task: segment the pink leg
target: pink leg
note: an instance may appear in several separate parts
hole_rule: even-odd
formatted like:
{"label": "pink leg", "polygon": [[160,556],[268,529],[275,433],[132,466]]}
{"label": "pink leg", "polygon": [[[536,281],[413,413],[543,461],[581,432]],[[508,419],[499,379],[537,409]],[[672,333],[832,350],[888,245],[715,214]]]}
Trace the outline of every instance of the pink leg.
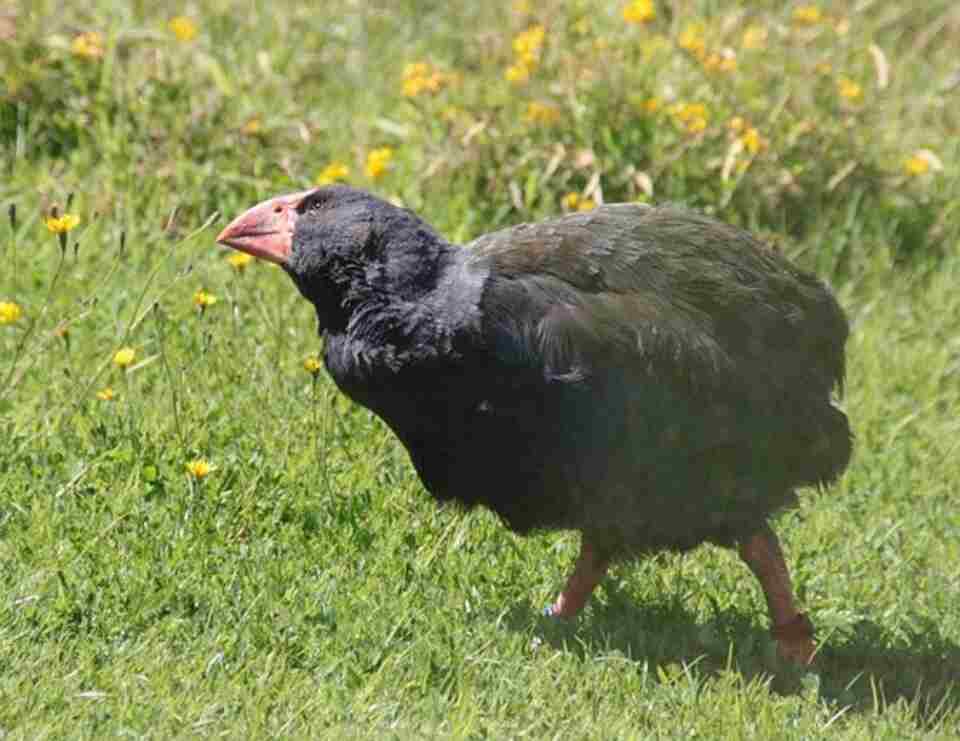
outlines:
{"label": "pink leg", "polygon": [[585,539],[581,544],[581,550],[573,571],[568,580],[566,586],[553,605],[545,609],[547,615],[559,617],[573,617],[581,610],[589,599],[594,589],[604,577],[609,563],[608,559],[602,558],[592,546]]}
{"label": "pink leg", "polygon": [[815,644],[813,640],[813,627],[807,616],[795,607],[789,573],[776,535],[768,526],[739,544],[739,554],[758,579],[764,592],[772,624],[771,633],[777,642],[780,655],[787,660],[804,665],[811,664],[815,651]]}

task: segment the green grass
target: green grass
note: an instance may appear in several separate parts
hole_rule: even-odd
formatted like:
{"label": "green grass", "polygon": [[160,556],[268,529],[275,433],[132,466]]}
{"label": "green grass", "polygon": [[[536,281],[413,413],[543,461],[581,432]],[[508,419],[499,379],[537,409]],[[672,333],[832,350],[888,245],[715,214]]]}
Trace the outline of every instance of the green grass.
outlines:
{"label": "green grass", "polygon": [[[954,70],[960,19],[952,2],[821,3],[822,21],[800,28],[782,3],[657,2],[657,19],[643,27],[624,24],[619,3],[544,2],[535,11],[433,2],[351,3],[338,10],[303,3],[209,0],[183,6],[200,33],[188,43],[175,40],[163,5],[96,0],[72,9],[41,0],[0,11],[0,206],[17,218],[0,232],[0,301],[17,303],[23,316],[0,331],[0,738],[227,736],[453,738],[853,738],[960,737],[960,208],[960,92],[942,88]],[[537,615],[563,581],[578,546],[571,534],[513,538],[488,514],[438,510],[425,495],[402,449],[382,424],[303,369],[303,358],[319,350],[312,313],[279,270],[256,264],[238,274],[212,242],[224,219],[268,195],[309,186],[333,160],[348,165],[350,181],[409,204],[456,240],[559,211],[568,192],[609,201],[642,198],[683,201],[758,231],[833,281],[853,320],[846,404],[857,434],[857,454],[844,480],[824,492],[804,491],[801,508],[778,521],[801,600],[818,626],[822,649],[813,672],[801,675],[776,663],[759,587],[732,553],[710,548],[618,567],[579,621],[555,626]],[[547,27],[538,63],[525,86],[505,81],[516,35],[540,21]],[[677,44],[694,21],[708,50],[737,49],[737,70],[718,74]],[[423,60],[447,75],[439,93],[402,97],[403,66]],[[52,207],[81,216],[63,251],[42,224]],[[710,119],[699,136],[683,130],[672,105],[704,102]],[[757,128],[766,146],[751,159],[728,128],[735,115]],[[384,145],[395,150],[389,171],[373,181],[362,173],[368,151]],[[78,57],[70,46],[86,30],[101,33],[102,58]],[[908,176],[903,164],[920,149],[933,152],[929,173]],[[554,124],[526,120],[529,102],[546,103],[561,114]],[[752,23],[768,30],[763,49],[741,49],[742,32]],[[215,467],[203,481],[187,477],[186,464],[202,457]],[[137,350],[133,366],[122,372],[110,360],[123,345]],[[201,314],[191,300],[200,287],[219,299]],[[856,100],[837,95],[841,76],[862,86]]]}

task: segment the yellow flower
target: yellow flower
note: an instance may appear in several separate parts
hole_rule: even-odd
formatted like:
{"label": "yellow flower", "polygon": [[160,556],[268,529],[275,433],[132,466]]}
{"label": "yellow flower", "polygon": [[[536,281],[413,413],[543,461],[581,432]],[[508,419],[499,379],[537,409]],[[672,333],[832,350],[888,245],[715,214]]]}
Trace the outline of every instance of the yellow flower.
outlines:
{"label": "yellow flower", "polygon": [[554,124],[560,120],[561,112],[557,107],[552,105],[534,101],[529,103],[527,109],[525,116],[525,120],[529,123],[548,125]]}
{"label": "yellow flower", "polygon": [[320,372],[322,365],[318,357],[313,355],[306,357],[303,363],[304,370],[310,374],[315,376]]}
{"label": "yellow flower", "polygon": [[907,174],[913,176],[917,176],[922,175],[928,172],[930,168],[930,163],[928,159],[917,155],[913,155],[905,160],[904,167]]}
{"label": "yellow flower", "polygon": [[740,133],[746,127],[746,123],[745,119],[740,116],[736,116],[731,118],[727,125],[729,130],[734,133]]}
{"label": "yellow flower", "polygon": [[168,28],[180,42],[191,42],[197,35],[197,27],[193,20],[185,16],[176,16],[168,21]]}
{"label": "yellow flower", "polygon": [[698,59],[703,59],[706,54],[706,43],[704,37],[704,30],[702,24],[688,24],[680,35],[677,42],[680,47],[685,50]]}
{"label": "yellow flower", "polygon": [[427,76],[431,69],[429,64],[425,62],[406,63],[403,72],[404,78],[421,77]]}
{"label": "yellow flower", "polygon": [[120,368],[125,369],[129,367],[134,362],[136,355],[135,349],[128,347],[123,347],[114,354],[113,359],[113,363]]}
{"label": "yellow flower", "polygon": [[742,48],[749,50],[754,50],[763,48],[767,42],[768,32],[764,26],[758,25],[752,25],[747,27],[742,36],[741,44]]}
{"label": "yellow flower", "polygon": [[655,97],[651,97],[643,102],[642,106],[645,112],[650,113],[656,113],[660,109],[662,104],[659,98]]}
{"label": "yellow flower", "polygon": [[115,399],[116,395],[114,391],[111,387],[105,387],[96,393],[97,398],[102,401],[111,401]]}
{"label": "yellow flower", "polygon": [[199,308],[201,312],[207,308],[213,305],[218,301],[217,297],[201,288],[195,292],[192,299],[195,306]]}
{"label": "yellow flower", "polygon": [[710,72],[733,72],[736,68],[736,55],[732,50],[726,49],[721,52],[712,52],[702,59],[703,64],[705,69]]}
{"label": "yellow flower", "polygon": [[700,103],[675,103],[669,110],[679,124],[689,133],[696,134],[705,130],[709,120],[709,114],[704,104]]}
{"label": "yellow flower", "polygon": [[402,94],[406,97],[417,97],[424,88],[424,78],[418,77],[413,77],[411,78],[405,78],[402,83]]}
{"label": "yellow flower", "polygon": [[538,57],[545,38],[545,28],[541,25],[535,25],[522,32],[515,37],[512,44],[515,54],[521,59],[526,62],[535,61]]}
{"label": "yellow flower", "polygon": [[197,480],[202,480],[212,472],[214,468],[207,460],[200,458],[202,459],[196,459],[186,464],[187,473]]}
{"label": "yellow flower", "polygon": [[800,25],[814,25],[818,23],[822,20],[822,13],[819,7],[815,5],[803,5],[794,9],[792,17],[794,22]]}
{"label": "yellow flower", "polygon": [[71,44],[71,51],[76,56],[89,59],[96,59],[104,57],[104,50],[102,36],[97,32],[86,32],[78,35],[74,38]]}
{"label": "yellow flower", "polygon": [[17,303],[10,301],[0,301],[0,325],[11,324],[17,322],[22,315],[21,307]]}
{"label": "yellow flower", "polygon": [[597,205],[593,199],[581,197],[579,193],[575,192],[568,192],[561,200],[562,206],[569,211],[577,210],[582,212],[592,210]]}
{"label": "yellow flower", "polygon": [[907,174],[915,177],[923,175],[931,171],[942,171],[943,165],[938,156],[932,151],[928,149],[922,149],[916,151],[913,155],[904,161],[904,169]]}
{"label": "yellow flower", "polygon": [[840,96],[849,100],[857,100],[861,98],[863,94],[862,87],[854,81],[845,77],[841,77],[837,82],[837,91]]}
{"label": "yellow flower", "polygon": [[236,270],[242,273],[245,269],[253,260],[252,256],[246,253],[238,252],[233,252],[226,256],[226,261]]}
{"label": "yellow flower", "polygon": [[624,7],[622,15],[625,22],[633,24],[641,24],[649,22],[655,19],[656,15],[656,9],[652,0],[634,0]]}
{"label": "yellow flower", "polygon": [[80,222],[80,217],[74,214],[67,213],[60,217],[50,216],[45,219],[45,225],[50,232],[57,234],[67,233],[76,227]]}
{"label": "yellow flower", "polygon": [[262,122],[260,118],[255,116],[249,119],[241,128],[241,133],[246,136],[254,136],[260,133],[262,129]]}
{"label": "yellow flower", "polygon": [[504,74],[505,79],[514,84],[521,84],[525,83],[529,80],[531,69],[522,63],[517,63],[507,68]]}
{"label": "yellow flower", "polygon": [[326,165],[317,176],[316,183],[319,186],[328,185],[335,182],[344,180],[348,178],[350,172],[348,166],[342,162],[334,161]]}
{"label": "yellow flower", "polygon": [[450,81],[449,77],[426,62],[407,63],[403,71],[402,92],[405,97],[414,97],[423,92],[435,93],[440,91],[445,84]]}
{"label": "yellow flower", "polygon": [[744,132],[740,138],[740,140],[748,153],[754,155],[766,148],[767,144],[766,140],[762,137],[757,129],[753,127],[749,127]]}
{"label": "yellow flower", "polygon": [[390,147],[380,147],[369,152],[366,159],[365,172],[366,176],[371,179],[377,179],[384,175],[388,169],[391,160],[393,156],[393,149]]}

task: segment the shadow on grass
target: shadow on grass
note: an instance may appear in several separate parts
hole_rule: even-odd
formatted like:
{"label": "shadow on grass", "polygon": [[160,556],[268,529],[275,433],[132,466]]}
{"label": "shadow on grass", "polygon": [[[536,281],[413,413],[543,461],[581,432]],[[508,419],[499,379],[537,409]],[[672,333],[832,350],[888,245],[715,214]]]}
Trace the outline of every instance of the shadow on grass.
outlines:
{"label": "shadow on grass", "polygon": [[[933,725],[946,714],[960,711],[960,646],[942,637],[935,623],[919,621],[909,639],[895,637],[889,630],[870,621],[861,621],[850,634],[819,636],[821,646],[809,672],[784,663],[777,657],[775,645],[769,634],[754,623],[754,615],[720,609],[712,620],[705,621],[687,609],[679,598],[655,605],[638,605],[614,583],[604,585],[606,600],[595,600],[587,614],[571,621],[540,617],[536,633],[548,645],[588,658],[613,652],[658,666],[696,663],[696,672],[707,678],[733,668],[747,681],[769,677],[771,689],[780,694],[796,694],[809,684],[802,678],[813,675],[819,683],[819,698],[856,712],[871,712],[903,699],[913,707],[919,723]],[[513,627],[523,630],[532,627],[529,603],[513,607],[508,618]]]}

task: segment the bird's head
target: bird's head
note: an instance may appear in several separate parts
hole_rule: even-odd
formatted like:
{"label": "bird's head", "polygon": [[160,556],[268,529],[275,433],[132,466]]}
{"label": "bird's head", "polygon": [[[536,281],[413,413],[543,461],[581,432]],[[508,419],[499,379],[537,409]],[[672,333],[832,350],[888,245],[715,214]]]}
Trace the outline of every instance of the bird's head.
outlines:
{"label": "bird's head", "polygon": [[363,304],[415,300],[435,285],[435,274],[446,243],[427,225],[410,211],[397,207],[361,190],[341,185],[331,185],[273,198],[256,205],[232,221],[217,238],[217,242],[279,265],[291,276],[301,293],[314,304],[322,330],[339,330],[346,326],[352,312]]}

